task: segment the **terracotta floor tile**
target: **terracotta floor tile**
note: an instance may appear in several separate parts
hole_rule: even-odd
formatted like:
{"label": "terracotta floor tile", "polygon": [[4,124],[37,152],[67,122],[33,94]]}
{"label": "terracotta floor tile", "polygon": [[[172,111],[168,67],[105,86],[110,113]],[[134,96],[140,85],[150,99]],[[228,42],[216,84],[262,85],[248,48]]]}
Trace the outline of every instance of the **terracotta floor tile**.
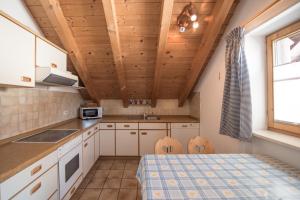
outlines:
{"label": "terracotta floor tile", "polygon": [[110,170],[113,164],[114,163],[101,163],[98,167],[97,169],[100,170]]}
{"label": "terracotta floor tile", "polygon": [[127,160],[126,164],[139,164],[140,160]]}
{"label": "terracotta floor tile", "polygon": [[123,163],[114,163],[111,168],[113,170],[124,170],[125,166],[125,164]]}
{"label": "terracotta floor tile", "polygon": [[80,196],[80,200],[97,200],[99,198],[101,191],[101,189],[85,189],[81,197]]}
{"label": "terracotta floor tile", "polygon": [[121,186],[121,188],[132,189],[137,189],[137,180],[135,179],[122,179]]}
{"label": "terracotta floor tile", "polygon": [[136,171],[138,167],[138,164],[126,163],[125,168],[125,170],[135,170]]}
{"label": "terracotta floor tile", "polygon": [[115,189],[120,188],[121,180],[122,179],[107,179],[103,187],[104,188]]}
{"label": "terracotta floor tile", "polygon": [[136,177],[136,170],[125,170],[124,169],[123,178],[127,178],[132,179],[132,178],[135,179]]}
{"label": "terracotta floor tile", "polygon": [[123,170],[110,170],[108,177],[109,178],[122,178],[123,176]]}
{"label": "terracotta floor tile", "polygon": [[114,164],[125,164],[127,160],[125,159],[116,159],[115,161],[114,159]]}
{"label": "terracotta floor tile", "polygon": [[100,195],[100,196],[99,200],[117,200],[119,192],[119,189],[103,189]]}
{"label": "terracotta floor tile", "polygon": [[142,196],[141,191],[139,188],[137,191],[137,200],[142,200]]}
{"label": "terracotta floor tile", "polygon": [[73,196],[72,196],[70,200],[78,200],[82,195],[84,191],[84,189],[77,189]]}
{"label": "terracotta floor tile", "polygon": [[85,177],[79,186],[80,189],[85,189],[87,185],[90,181],[92,178],[93,177]]}
{"label": "terracotta floor tile", "polygon": [[99,178],[107,178],[110,172],[110,170],[97,170],[94,176],[94,177]]}
{"label": "terracotta floor tile", "polygon": [[95,178],[92,178],[86,187],[87,188],[102,188],[106,180],[106,178],[102,179],[104,178],[99,178],[93,177]]}
{"label": "terracotta floor tile", "polygon": [[118,199],[121,200],[136,200],[137,192],[137,190],[127,189],[120,189]]}

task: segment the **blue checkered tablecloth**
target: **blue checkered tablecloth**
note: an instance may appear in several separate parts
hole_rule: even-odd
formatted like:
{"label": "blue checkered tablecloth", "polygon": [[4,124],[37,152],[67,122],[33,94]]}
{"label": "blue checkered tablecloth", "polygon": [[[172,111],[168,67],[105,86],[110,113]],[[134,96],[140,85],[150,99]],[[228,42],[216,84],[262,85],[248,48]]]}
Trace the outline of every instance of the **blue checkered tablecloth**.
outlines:
{"label": "blue checkered tablecloth", "polygon": [[137,177],[141,185],[143,200],[162,199],[207,199],[211,200],[230,199],[234,200],[249,199],[261,200],[262,199],[287,199],[300,200],[300,170],[298,170],[270,157],[258,155],[244,154],[212,154],[208,155],[200,154],[184,154],[180,155],[147,155],[142,158],[139,165],[137,173]]}

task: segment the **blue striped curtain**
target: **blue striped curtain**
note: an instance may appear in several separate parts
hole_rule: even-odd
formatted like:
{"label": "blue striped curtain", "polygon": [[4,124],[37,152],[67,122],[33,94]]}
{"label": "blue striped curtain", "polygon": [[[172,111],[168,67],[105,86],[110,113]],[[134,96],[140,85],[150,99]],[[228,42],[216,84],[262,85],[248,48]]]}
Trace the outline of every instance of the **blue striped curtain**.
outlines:
{"label": "blue striped curtain", "polygon": [[249,76],[245,54],[244,49],[244,29],[241,27],[237,27],[229,33],[227,37],[226,44],[226,59],[225,63],[226,71],[223,99],[222,108],[220,130],[220,134],[227,135],[240,140],[247,141],[252,137],[252,114],[251,97]]}

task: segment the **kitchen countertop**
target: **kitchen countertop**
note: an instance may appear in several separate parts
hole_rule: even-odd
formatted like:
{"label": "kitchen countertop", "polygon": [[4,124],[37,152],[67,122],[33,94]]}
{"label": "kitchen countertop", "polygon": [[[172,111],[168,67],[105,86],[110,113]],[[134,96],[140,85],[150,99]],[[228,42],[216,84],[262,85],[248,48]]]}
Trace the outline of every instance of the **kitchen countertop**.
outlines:
{"label": "kitchen countertop", "polygon": [[150,120],[134,119],[134,116],[118,115],[112,116],[105,116],[101,119],[95,120],[85,120],[75,119],[66,121],[57,125],[50,126],[26,133],[12,139],[11,141],[14,141],[19,138],[24,136],[36,134],[47,129],[53,128],[58,129],[78,129],[78,131],[66,137],[58,143],[21,143],[7,142],[0,145],[0,183],[13,176],[17,173],[54,151],[61,146],[82,133],[87,129],[90,128],[100,122],[123,122],[127,123],[132,122],[147,122],[145,123],[162,122],[168,123],[172,122],[174,123],[187,122],[192,123],[199,122],[199,120],[189,116],[160,116],[160,120]]}

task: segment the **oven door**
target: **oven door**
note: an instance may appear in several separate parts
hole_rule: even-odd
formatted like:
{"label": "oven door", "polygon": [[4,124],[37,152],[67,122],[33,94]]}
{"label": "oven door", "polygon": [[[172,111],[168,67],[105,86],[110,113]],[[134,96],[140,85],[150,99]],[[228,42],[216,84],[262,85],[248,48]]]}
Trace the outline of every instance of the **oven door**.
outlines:
{"label": "oven door", "polygon": [[82,173],[82,143],[80,143],[77,147],[73,148],[70,152],[66,153],[59,161],[59,171],[60,191],[60,199],[62,199],[68,191],[73,185]]}
{"label": "oven door", "polygon": [[84,108],[82,112],[83,118],[98,118],[99,114],[99,110],[96,108]]}

